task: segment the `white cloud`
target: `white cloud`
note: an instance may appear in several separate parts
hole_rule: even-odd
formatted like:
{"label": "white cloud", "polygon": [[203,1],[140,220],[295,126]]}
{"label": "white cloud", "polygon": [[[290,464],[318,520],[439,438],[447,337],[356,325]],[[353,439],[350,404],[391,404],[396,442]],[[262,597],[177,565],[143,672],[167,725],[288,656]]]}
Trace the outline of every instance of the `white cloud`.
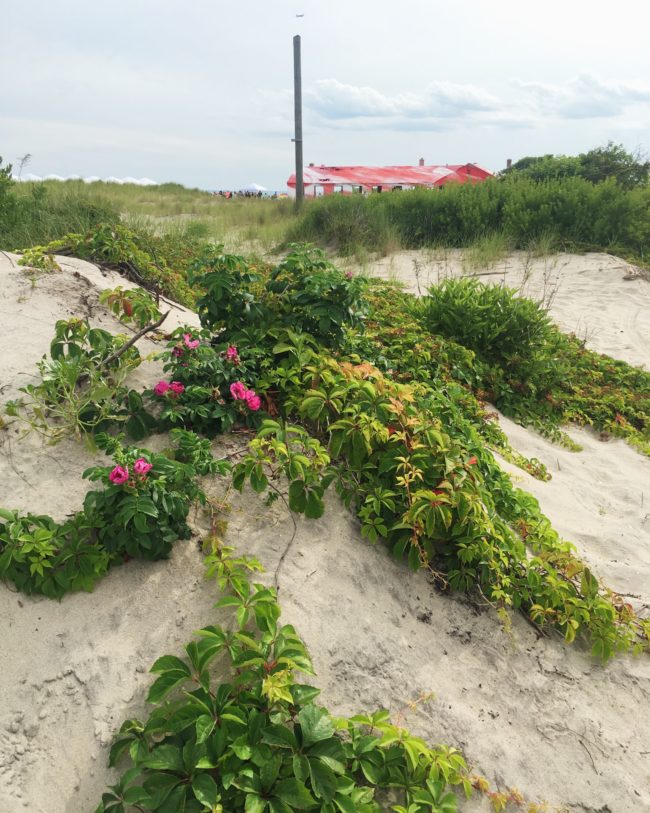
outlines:
{"label": "white cloud", "polygon": [[305,105],[325,119],[332,122],[364,119],[385,120],[385,124],[406,129],[428,128],[438,119],[457,119],[474,112],[494,110],[499,107],[499,101],[483,89],[469,84],[464,85],[447,82],[435,82],[419,93],[407,93],[390,96],[370,87],[350,85],[331,78],[318,80],[304,94]]}
{"label": "white cloud", "polygon": [[603,81],[590,74],[582,74],[563,85],[550,84],[537,82],[515,82],[517,86],[529,94],[533,105],[540,113],[567,119],[606,118],[619,116],[629,107],[635,104],[650,102],[650,84],[623,82]]}

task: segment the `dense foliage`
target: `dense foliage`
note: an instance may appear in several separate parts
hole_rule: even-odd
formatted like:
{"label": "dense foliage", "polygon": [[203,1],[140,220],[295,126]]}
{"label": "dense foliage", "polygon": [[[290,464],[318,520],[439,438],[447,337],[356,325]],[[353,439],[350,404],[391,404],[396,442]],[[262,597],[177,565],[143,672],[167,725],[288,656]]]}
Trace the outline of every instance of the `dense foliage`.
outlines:
{"label": "dense foliage", "polygon": [[536,181],[572,177],[581,177],[594,183],[600,183],[606,180],[612,179],[625,188],[630,189],[634,187],[647,185],[650,179],[650,162],[641,155],[628,153],[621,144],[616,144],[610,141],[606,146],[593,149],[577,156],[551,155],[537,156],[533,157],[529,156],[520,159],[502,173],[510,175],[518,174]]}
{"label": "dense foliage", "polygon": [[441,245],[453,247],[465,247],[487,233],[501,232],[514,248],[527,249],[532,240],[551,235],[557,244],[577,248],[597,248],[642,256],[650,240],[650,184],[628,190],[612,179],[596,185],[581,177],[550,179],[543,183],[515,175],[471,185],[448,185],[443,188],[367,196],[328,196],[309,202],[302,217],[291,229],[290,237],[336,247],[341,253],[350,253],[360,246],[372,252],[391,244],[409,248]]}
{"label": "dense foliage", "polygon": [[[448,389],[452,381],[464,385],[465,390],[455,386],[452,397],[490,443],[499,447],[496,427],[482,420],[481,411],[472,394],[481,402],[490,402],[523,425],[532,425],[544,435],[572,446],[571,441],[561,431],[562,426],[572,423],[591,426],[599,431],[625,438],[645,454],[650,454],[650,373],[588,350],[576,337],[566,335],[555,328],[545,329],[533,352],[512,354],[503,359],[485,357],[480,347],[474,352],[429,330],[429,300],[419,301],[397,290],[376,283],[370,290],[372,309],[365,336],[351,341],[350,348],[402,382],[417,380]],[[478,332],[500,336],[500,320],[483,312],[477,324],[440,323],[449,335],[462,330],[465,340],[476,342]],[[486,297],[511,299],[509,295],[497,289],[493,293],[485,292],[482,285],[471,282],[459,282],[460,299],[475,291],[475,301],[465,305],[474,312]],[[530,310],[537,329],[545,321],[538,305],[527,303],[520,312]],[[435,289],[430,298],[435,301],[437,294]]]}

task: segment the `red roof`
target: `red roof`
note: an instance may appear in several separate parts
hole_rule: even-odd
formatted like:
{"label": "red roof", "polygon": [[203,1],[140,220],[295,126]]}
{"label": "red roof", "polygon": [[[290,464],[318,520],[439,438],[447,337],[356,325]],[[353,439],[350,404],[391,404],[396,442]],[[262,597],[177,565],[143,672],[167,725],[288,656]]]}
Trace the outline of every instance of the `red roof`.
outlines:
{"label": "red roof", "polygon": [[[480,181],[492,176],[491,172],[473,164],[462,165],[398,166],[376,167],[354,166],[309,166],[304,168],[304,187],[318,185],[341,185],[362,186],[370,189],[374,186],[415,186],[438,187],[450,182],[463,183]],[[295,187],[295,173],[286,181],[289,187]]]}

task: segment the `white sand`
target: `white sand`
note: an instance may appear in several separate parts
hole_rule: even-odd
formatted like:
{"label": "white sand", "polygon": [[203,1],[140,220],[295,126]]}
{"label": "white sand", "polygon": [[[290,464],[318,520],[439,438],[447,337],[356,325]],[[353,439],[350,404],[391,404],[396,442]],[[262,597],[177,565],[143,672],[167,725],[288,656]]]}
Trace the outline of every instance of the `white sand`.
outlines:
{"label": "white sand", "polygon": [[[269,582],[277,575],[284,620],[295,624],[313,654],[324,701],[339,714],[386,706],[396,713],[422,692],[434,691],[434,700],[405,715],[407,724],[433,742],[445,742],[463,749],[472,767],[501,789],[515,785],[531,800],[546,799],[578,813],[625,813],[650,810],[650,660],[623,656],[602,668],[580,646],[566,647],[558,638],[540,639],[519,615],[513,618],[513,637],[506,635],[492,612],[477,611],[463,596],[439,596],[426,581],[360,538],[356,522],[333,497],[322,521],[297,520],[298,531],[279,570],[277,565],[292,537],[293,523],[278,502],[268,509],[251,493],[233,498],[227,541],[264,561]],[[110,737],[125,717],[143,715],[149,665],[162,653],[179,652],[195,628],[220,621],[213,608],[217,589],[204,582],[197,541],[177,542],[170,562],[128,564],[111,572],[92,593],[67,596],[61,603],[22,596],[0,584],[0,609],[4,623],[0,689],[0,813],[80,813],[93,810],[105,785],[115,776],[105,765]],[[585,451],[573,454],[504,419],[501,424],[518,450],[546,462],[554,480],[544,484],[505,464],[522,486],[534,493],[560,532],[575,543],[598,575],[619,591],[631,594],[637,606],[650,602],[650,462],[617,439],[604,444],[589,432],[570,430]],[[33,291],[23,273],[0,254],[0,398],[13,397],[49,344],[55,319],[85,313],[108,330],[123,329],[95,303],[99,288],[125,283],[113,274],[105,278],[91,264],[63,259],[65,274],[39,278]],[[570,259],[563,269],[564,312],[599,326],[597,348],[641,365],[650,363],[650,325],[639,316],[633,326],[633,309],[647,308],[650,286],[642,280],[624,281],[622,270],[595,271],[622,261],[600,255]],[[78,509],[88,484],[79,477],[93,458],[72,441],[48,448],[32,436],[19,441],[12,428],[0,434],[0,505],[62,516]],[[159,365],[149,364],[138,371],[137,380],[150,383],[158,377]],[[488,811],[485,798],[461,804],[463,811]],[[223,482],[207,483],[210,492],[223,493]],[[196,515],[197,535],[205,528],[205,519]],[[144,339],[140,350],[148,353],[154,344]],[[242,441],[225,438],[221,447]]]}

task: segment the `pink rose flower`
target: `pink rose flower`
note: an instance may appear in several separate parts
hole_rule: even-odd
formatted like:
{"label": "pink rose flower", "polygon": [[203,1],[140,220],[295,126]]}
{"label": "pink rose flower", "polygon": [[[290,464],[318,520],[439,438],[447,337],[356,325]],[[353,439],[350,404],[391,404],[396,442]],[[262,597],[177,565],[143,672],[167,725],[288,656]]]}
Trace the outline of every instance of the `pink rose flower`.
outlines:
{"label": "pink rose flower", "polygon": [[170,389],[170,385],[166,382],[161,380],[155,386],[153,391],[156,396],[162,396]]}
{"label": "pink rose flower", "polygon": [[185,333],[183,336],[183,341],[185,345],[188,349],[194,349],[199,346],[200,342],[199,340],[191,340],[191,334]]}
{"label": "pink rose flower", "polygon": [[152,464],[148,463],[144,458],[140,458],[135,461],[134,466],[134,472],[138,475],[145,476],[152,468]]}
{"label": "pink rose flower", "polygon": [[252,411],[256,411],[260,409],[261,405],[261,400],[258,395],[253,392],[254,391],[249,391],[245,399],[248,407]]}
{"label": "pink rose flower", "polygon": [[176,381],[172,381],[169,386],[169,388],[173,393],[175,397],[183,393],[185,389],[184,385],[181,383]]}
{"label": "pink rose flower", "polygon": [[243,383],[238,381],[230,385],[230,391],[233,399],[238,400],[245,400],[248,391],[246,387]]}
{"label": "pink rose flower", "polygon": [[171,352],[174,357],[178,357],[182,356],[183,352],[183,348],[177,346],[173,348]]}
{"label": "pink rose flower", "polygon": [[109,480],[113,483],[117,485],[123,484],[128,481],[129,475],[128,468],[124,467],[117,465],[119,466],[115,466],[109,475]]}
{"label": "pink rose flower", "polygon": [[233,362],[238,360],[238,351],[236,346],[229,346],[226,351],[225,356],[226,354],[226,359]]}

